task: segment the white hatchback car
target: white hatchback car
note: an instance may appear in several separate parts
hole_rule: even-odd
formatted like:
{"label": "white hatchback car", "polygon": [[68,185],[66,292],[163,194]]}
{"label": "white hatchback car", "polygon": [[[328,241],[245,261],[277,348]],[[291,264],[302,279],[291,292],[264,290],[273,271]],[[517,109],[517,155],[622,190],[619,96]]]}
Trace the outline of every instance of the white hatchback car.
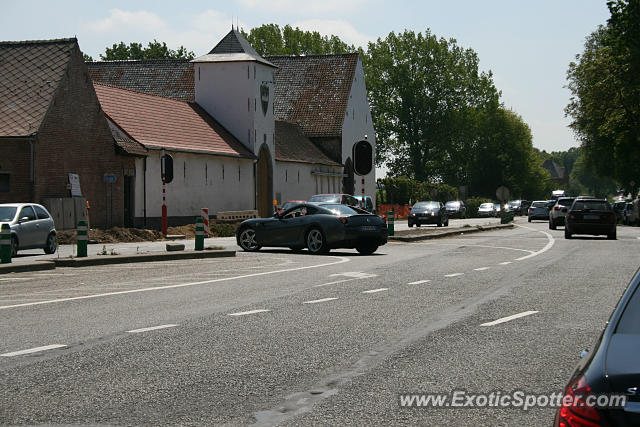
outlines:
{"label": "white hatchback car", "polygon": [[575,198],[571,197],[562,197],[557,200],[555,204],[549,211],[549,229],[555,230],[558,225],[564,225],[567,212],[571,207]]}
{"label": "white hatchback car", "polygon": [[28,203],[15,203],[13,204],[0,204],[0,227],[4,224],[9,224],[11,229],[12,251],[12,256],[15,256],[19,250],[41,248],[48,254],[54,254],[57,248],[56,241],[56,232],[53,219],[49,212],[42,206],[38,204]]}

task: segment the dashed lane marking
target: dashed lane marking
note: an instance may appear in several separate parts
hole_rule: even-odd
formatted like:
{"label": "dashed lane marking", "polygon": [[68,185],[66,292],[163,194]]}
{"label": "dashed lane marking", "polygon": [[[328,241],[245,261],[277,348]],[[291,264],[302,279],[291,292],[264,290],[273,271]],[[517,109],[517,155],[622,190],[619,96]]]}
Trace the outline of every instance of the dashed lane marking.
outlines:
{"label": "dashed lane marking", "polygon": [[507,262],[502,262],[498,264],[500,265],[507,265],[513,263],[509,261],[505,261]]}
{"label": "dashed lane marking", "polygon": [[331,298],[327,298],[315,300],[307,301],[303,302],[303,304],[313,304],[325,302],[336,300],[339,298],[333,297]]}
{"label": "dashed lane marking", "polygon": [[414,285],[426,283],[430,282],[432,280],[421,280],[417,281],[408,283],[408,285]]}
{"label": "dashed lane marking", "polygon": [[167,325],[162,325],[137,329],[126,331],[128,333],[139,333],[157,330],[175,327],[179,326],[175,324],[165,324]]}
{"label": "dashed lane marking", "polygon": [[479,325],[482,326],[492,326],[503,323],[520,318],[534,314],[538,313],[538,311],[526,311],[524,312],[505,317],[489,322]]}
{"label": "dashed lane marking", "polygon": [[227,314],[230,316],[241,316],[255,314],[267,312],[271,311],[267,309],[255,309],[257,310],[253,310],[242,312]]}
{"label": "dashed lane marking", "polygon": [[11,357],[29,354],[50,350],[54,349],[67,347],[66,345],[58,344],[54,344],[50,345],[38,347],[29,349],[12,352],[8,353],[0,354],[1,357]]}
{"label": "dashed lane marking", "polygon": [[389,289],[387,288],[378,288],[380,289],[376,289],[364,291],[361,293],[367,294],[371,294],[386,291]]}
{"label": "dashed lane marking", "polygon": [[490,267],[482,267],[478,268],[475,268],[474,271],[484,271],[490,269]]}
{"label": "dashed lane marking", "polygon": [[443,277],[446,277],[448,278],[460,276],[464,275],[464,273],[454,273],[452,274],[448,274]]}

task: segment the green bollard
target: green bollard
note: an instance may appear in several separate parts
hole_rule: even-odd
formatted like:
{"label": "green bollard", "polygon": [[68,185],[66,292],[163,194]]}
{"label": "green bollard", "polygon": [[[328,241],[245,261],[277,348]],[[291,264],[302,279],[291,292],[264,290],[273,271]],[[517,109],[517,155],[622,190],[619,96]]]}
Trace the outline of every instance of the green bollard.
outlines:
{"label": "green bollard", "polygon": [[12,249],[11,230],[9,224],[2,224],[0,232],[0,263],[11,263]]}
{"label": "green bollard", "polygon": [[387,218],[388,236],[394,236],[394,212],[392,211],[388,211],[387,216]]}
{"label": "green bollard", "polygon": [[87,226],[85,221],[79,221],[77,227],[77,257],[87,257],[87,253],[88,233]]}
{"label": "green bollard", "polygon": [[204,248],[204,225],[202,217],[197,217],[196,220],[195,243],[195,250],[198,251],[202,251]]}

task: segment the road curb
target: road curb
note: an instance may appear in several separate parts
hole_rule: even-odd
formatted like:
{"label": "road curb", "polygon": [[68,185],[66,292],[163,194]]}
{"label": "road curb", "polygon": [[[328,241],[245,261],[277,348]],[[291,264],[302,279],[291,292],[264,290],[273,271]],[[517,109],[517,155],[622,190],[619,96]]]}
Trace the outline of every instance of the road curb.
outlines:
{"label": "road curb", "polygon": [[42,271],[47,270],[51,270],[55,269],[56,265],[53,261],[39,261],[31,263],[16,263],[0,264],[0,275],[7,273],[21,272]]}
{"label": "road curb", "polygon": [[54,259],[55,267],[78,267],[129,263],[146,262],[153,262],[170,260],[197,259],[225,257],[236,257],[236,251],[222,250],[202,250],[204,251],[164,252],[129,255],[106,255],[94,256],[83,258],[66,258]]}
{"label": "road curb", "polygon": [[486,231],[498,230],[500,229],[513,228],[515,224],[498,224],[496,225],[492,225],[458,228],[454,230],[444,231],[427,234],[404,236],[399,236],[397,235],[388,237],[388,241],[412,242],[416,241],[434,239],[456,235]]}

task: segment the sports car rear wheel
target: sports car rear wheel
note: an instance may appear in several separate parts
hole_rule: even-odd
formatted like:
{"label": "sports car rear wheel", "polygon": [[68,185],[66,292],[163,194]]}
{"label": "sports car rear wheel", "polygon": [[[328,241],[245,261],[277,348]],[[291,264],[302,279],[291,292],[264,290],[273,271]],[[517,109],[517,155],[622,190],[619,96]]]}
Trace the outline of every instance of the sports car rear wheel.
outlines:
{"label": "sports car rear wheel", "polygon": [[356,245],[356,249],[360,254],[364,255],[368,255],[372,254],[377,250],[378,246],[376,243],[364,243],[357,246]]}
{"label": "sports car rear wheel", "polygon": [[240,245],[244,251],[250,251],[248,252],[258,251],[262,246],[258,245],[255,239],[255,231],[251,228],[246,228],[241,231],[240,235],[239,240]]}
{"label": "sports car rear wheel", "polygon": [[308,249],[310,254],[320,254],[327,253],[329,250],[327,246],[325,237],[320,229],[316,228],[312,228],[307,234],[306,241]]}

